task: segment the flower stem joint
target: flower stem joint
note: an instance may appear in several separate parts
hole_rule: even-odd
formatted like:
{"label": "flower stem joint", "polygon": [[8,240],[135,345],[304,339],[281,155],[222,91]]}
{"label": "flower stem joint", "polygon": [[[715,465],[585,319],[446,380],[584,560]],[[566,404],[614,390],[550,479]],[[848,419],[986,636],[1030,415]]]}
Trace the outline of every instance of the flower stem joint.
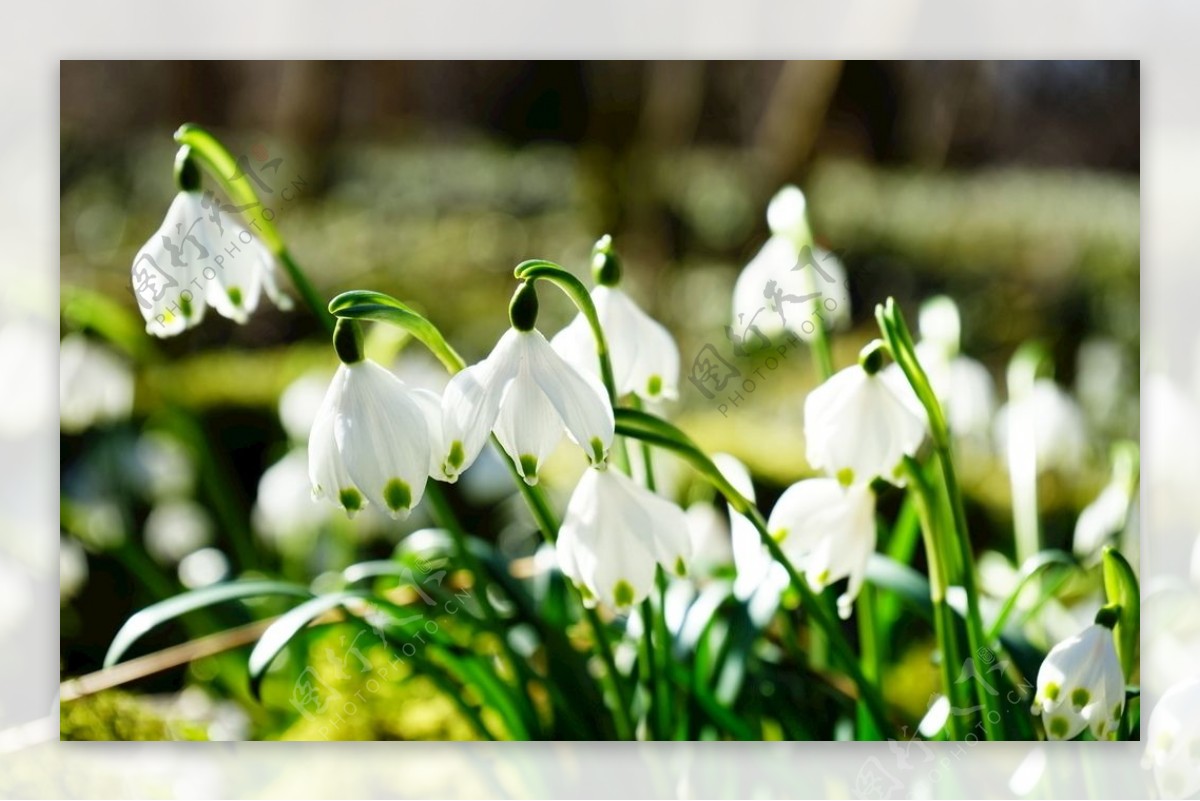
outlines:
{"label": "flower stem joint", "polygon": [[354,364],[363,360],[363,336],[360,326],[356,321],[342,318],[337,321],[333,336],[333,345],[339,359],[345,364]]}
{"label": "flower stem joint", "polygon": [[860,352],[859,359],[859,363],[863,370],[869,375],[874,375],[882,369],[887,351],[887,346],[883,341],[876,339],[866,345]]}
{"label": "flower stem joint", "polygon": [[512,327],[517,330],[526,332],[531,331],[535,328],[538,316],[539,306],[535,285],[535,281],[523,281],[518,287],[513,296],[509,306],[509,316]]}
{"label": "flower stem joint", "polygon": [[176,185],[181,191],[188,192],[198,191],[201,184],[201,171],[192,154],[191,146],[182,146],[176,156],[174,170]]}
{"label": "flower stem joint", "polygon": [[605,234],[595,244],[592,251],[592,271],[594,280],[598,285],[612,287],[619,285],[622,275],[622,267],[621,262],[613,247],[611,235]]}

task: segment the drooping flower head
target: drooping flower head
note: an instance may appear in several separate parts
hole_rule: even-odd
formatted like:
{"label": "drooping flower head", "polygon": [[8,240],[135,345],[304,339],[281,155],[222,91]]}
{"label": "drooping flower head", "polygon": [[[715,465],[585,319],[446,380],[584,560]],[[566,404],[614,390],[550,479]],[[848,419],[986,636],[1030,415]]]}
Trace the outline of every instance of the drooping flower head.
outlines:
{"label": "drooping flower head", "polygon": [[685,575],[692,550],[685,513],[679,506],[642,487],[619,471],[601,466],[587,469],[570,499],[556,545],[560,569],[582,589],[587,602],[600,601],[614,608],[623,609],[642,601],[655,585],[656,565],[679,575]]}
{"label": "drooping flower head", "polygon": [[131,270],[132,286],[149,334],[159,337],[173,336],[201,322],[209,305],[225,317],[243,324],[256,309],[264,291],[280,309],[291,309],[291,300],[279,290],[274,276],[275,258],[267,247],[230,215],[221,210],[221,204],[212,192],[201,192],[198,168],[184,149],[176,168],[180,188],[161,225],[136,255]]}
{"label": "drooping flower head", "polygon": [[[593,275],[597,284],[590,294],[607,341],[617,393],[621,395],[632,393],[647,400],[676,399],[680,367],[679,349],[669,331],[639,308],[620,287],[621,267],[608,235],[598,241],[593,250]],[[565,360],[582,372],[599,378],[599,365],[594,337],[585,316],[580,314],[551,340],[552,346]]]}
{"label": "drooping flower head", "polygon": [[403,518],[420,501],[433,465],[433,450],[440,445],[440,402],[434,393],[409,387],[380,365],[361,356],[361,337],[355,324],[339,320],[334,342],[342,362],[332,381],[309,437],[309,471],[314,497],[326,497],[352,516],[369,501],[388,511],[393,518]]}
{"label": "drooping flower head", "polygon": [[1037,686],[1032,712],[1042,716],[1047,736],[1055,740],[1070,740],[1089,727],[1096,740],[1115,739],[1125,700],[1124,679],[1111,627],[1096,622],[1079,634],[1055,645],[1047,655],[1038,673]]}
{"label": "drooping flower head", "polygon": [[521,284],[510,307],[511,328],[503,335],[488,358],[456,374],[446,387],[443,407],[444,447],[438,463],[438,476],[452,482],[474,462],[492,431],[527,484],[537,484],[539,467],[560,443],[564,431],[583,449],[594,466],[605,462],[614,434],[614,415],[604,388],[594,376],[580,372],[563,359],[536,328],[537,300],[532,282]]}
{"label": "drooping flower head", "polygon": [[867,563],[876,546],[875,495],[867,484],[845,486],[832,478],[814,478],[800,481],[788,488],[776,503],[768,521],[768,530],[791,560],[803,566],[808,583],[818,592],[842,578],[849,578],[847,590],[838,599],[838,613],[847,619],[865,578]]}
{"label": "drooping flower head", "polygon": [[778,192],[768,206],[767,219],[772,235],[741,273],[734,287],[732,327],[743,341],[755,334],[771,339],[787,331],[807,340],[814,337],[818,321],[831,330],[846,323],[850,320],[850,306],[845,269],[834,255],[814,244],[807,218],[807,205],[802,190],[789,185]]}
{"label": "drooping flower head", "polygon": [[804,409],[804,431],[806,442],[806,458],[811,466],[826,471],[844,484],[868,483],[877,476],[894,482],[898,479],[896,471],[904,456],[914,454],[925,437],[926,423],[891,387],[881,374],[882,351],[878,342],[865,348],[859,364],[841,370],[811,392],[806,399]]}

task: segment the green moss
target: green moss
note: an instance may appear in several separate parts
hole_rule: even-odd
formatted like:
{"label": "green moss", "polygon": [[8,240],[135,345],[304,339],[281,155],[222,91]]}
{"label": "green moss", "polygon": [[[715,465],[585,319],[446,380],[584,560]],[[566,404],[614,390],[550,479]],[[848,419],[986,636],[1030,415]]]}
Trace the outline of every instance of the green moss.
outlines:
{"label": "green moss", "polygon": [[109,690],[62,704],[60,711],[60,739],[66,741],[128,741],[207,740],[203,726],[189,721],[167,720],[138,697],[122,691]]}

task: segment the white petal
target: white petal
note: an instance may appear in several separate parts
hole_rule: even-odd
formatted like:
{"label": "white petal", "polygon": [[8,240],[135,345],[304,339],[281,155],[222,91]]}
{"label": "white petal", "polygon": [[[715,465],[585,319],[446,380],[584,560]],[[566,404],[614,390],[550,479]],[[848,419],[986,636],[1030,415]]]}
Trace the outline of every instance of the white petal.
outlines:
{"label": "white petal", "polygon": [[593,463],[603,462],[612,443],[615,426],[613,412],[603,386],[595,378],[579,372],[560,357],[537,330],[518,333],[520,346],[532,376],[557,412],[572,439],[583,448]]}
{"label": "white petal", "polygon": [[905,454],[914,454],[924,437],[926,427],[923,419],[915,414],[892,390],[881,374],[869,375],[856,364],[839,372],[809,394],[805,403],[806,456],[811,465],[839,476],[845,471],[851,471],[849,478],[852,482],[868,482],[876,476],[895,481],[895,469]]}
{"label": "white petal", "polygon": [[797,261],[797,251],[785,237],[774,236],[770,238],[743,270],[736,281],[733,293],[733,310],[732,325],[735,331],[744,333],[752,324],[768,339],[773,338],[784,331],[783,323],[778,314],[768,306],[766,288],[771,281],[779,281]]}
{"label": "white petal", "polygon": [[443,431],[442,408],[442,399],[437,393],[427,389],[419,388],[409,389],[409,396],[417,405],[424,416],[429,437],[430,449],[429,476],[439,476],[441,472],[441,467],[445,444]]}
{"label": "white petal", "polygon": [[564,572],[588,589],[591,595],[613,607],[624,608],[643,600],[653,588],[657,563],[669,571],[686,565],[691,552],[685,514],[678,506],[635,484],[630,478],[613,470],[592,468],[586,471],[569,502],[558,544],[559,562]]}
{"label": "white petal", "polygon": [[354,482],[369,499],[396,517],[405,516],[420,500],[424,492],[430,462],[428,433],[424,415],[399,379],[373,361],[365,360],[348,366],[349,375],[334,426],[335,436],[346,468]]}
{"label": "white petal", "polygon": [[348,370],[344,365],[339,368],[332,381],[314,421],[308,444],[308,470],[314,498],[326,498],[336,505],[341,506],[352,516],[366,503],[365,499],[355,486],[343,463],[334,435],[334,421],[349,374]]}
{"label": "white petal", "polygon": [[443,429],[444,443],[440,476],[452,482],[475,461],[496,422],[502,397],[508,383],[515,374],[520,358],[518,332],[510,328],[501,338],[488,358],[459,372],[448,383],[443,395]]}
{"label": "white petal", "polygon": [[[600,374],[599,362],[594,337],[586,318],[581,314],[577,314],[568,325],[558,332],[550,341],[552,347],[564,360],[582,373],[594,376],[599,380]],[[614,376],[618,368],[614,360]]]}
{"label": "white petal", "polygon": [[648,400],[676,399],[680,368],[680,354],[673,337],[665,327],[645,313],[622,290],[600,286],[593,291],[598,313],[610,347],[618,394],[635,393]]}
{"label": "white petal", "polygon": [[205,305],[203,293],[194,291],[193,278],[199,274],[199,264],[210,255],[201,238],[193,235],[192,229],[202,217],[199,192],[181,192],[176,195],[160,227],[136,254],[131,270],[131,279],[140,310],[147,324],[146,332],[159,337],[173,336],[202,319]]}
{"label": "white petal", "polygon": [[519,473],[529,485],[537,484],[540,466],[553,452],[563,437],[563,425],[556,410],[530,374],[528,365],[523,364],[518,370],[517,376],[510,382],[502,400],[495,431],[500,444],[512,459]]}

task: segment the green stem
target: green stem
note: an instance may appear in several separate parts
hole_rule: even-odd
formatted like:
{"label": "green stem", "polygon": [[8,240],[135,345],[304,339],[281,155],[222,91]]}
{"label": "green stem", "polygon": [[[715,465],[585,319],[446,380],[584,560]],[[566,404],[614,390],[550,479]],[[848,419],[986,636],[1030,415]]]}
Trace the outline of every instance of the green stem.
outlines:
{"label": "green stem", "polygon": [[[974,563],[964,505],[953,462],[950,435],[944,413],[925,372],[916,357],[915,346],[902,316],[893,299],[889,298],[885,304],[876,307],[876,316],[893,358],[900,366],[926,411],[932,440],[941,470],[947,503],[950,509],[961,570],[960,578],[966,597],[966,623],[968,643],[973,659],[982,655],[987,648],[980,611]],[[998,699],[992,693],[979,671],[975,671],[976,698],[983,711],[983,726],[988,740],[1005,739]]]}
{"label": "green stem", "polygon": [[324,328],[332,334],[335,319],[328,311],[326,303],[317,291],[305,273],[288,250],[284,248],[275,253],[305,303]]}
{"label": "green stem", "polygon": [[[953,667],[960,664],[961,654],[959,649],[953,612],[945,599],[948,586],[946,564],[946,549],[937,535],[938,527],[935,523],[936,500],[933,491],[920,467],[912,457],[905,457],[904,468],[908,480],[909,496],[913,502],[918,516],[929,568],[929,582],[935,632],[941,654],[940,664],[944,694],[951,707],[960,707]],[[962,740],[965,735],[960,718],[952,709],[947,720],[947,730],[950,740]]]}
{"label": "green stem", "polygon": [[175,132],[174,138],[181,146],[190,148],[192,153],[218,181],[225,192],[240,209],[247,222],[281,263],[304,301],[321,324],[332,334],[334,320],[327,310],[325,304],[305,274],[288,251],[282,237],[273,222],[275,215],[267,216],[265,208],[241,164],[225,146],[205,128],[187,122]]}
{"label": "green stem", "polygon": [[[856,607],[859,637],[861,671],[867,680],[878,684],[881,673],[880,657],[874,611],[875,607],[875,591],[871,585],[863,586],[855,603]],[[875,727],[865,704],[861,699],[858,703],[859,739],[875,741],[882,739],[881,732]]]}

